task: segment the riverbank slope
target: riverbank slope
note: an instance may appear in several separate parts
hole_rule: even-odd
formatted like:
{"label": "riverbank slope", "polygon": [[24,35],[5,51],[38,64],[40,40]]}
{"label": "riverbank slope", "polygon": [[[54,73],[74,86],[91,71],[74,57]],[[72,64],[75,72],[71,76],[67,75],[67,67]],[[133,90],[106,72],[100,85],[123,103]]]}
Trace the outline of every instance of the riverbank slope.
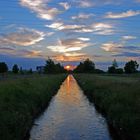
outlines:
{"label": "riverbank slope", "polygon": [[93,100],[96,105],[101,111],[105,113],[106,116],[108,121],[119,133],[123,137],[129,136],[126,139],[128,140],[128,138],[138,140],[140,139],[140,78],[136,77],[129,77],[113,76],[109,76],[103,75],[105,76],[90,74],[76,74],[74,75],[78,82],[81,87],[90,100]]}
{"label": "riverbank slope", "polygon": [[46,75],[39,77],[25,78],[21,78],[13,80],[8,80],[8,79],[2,82],[1,80],[0,85],[0,140],[22,140],[31,127],[33,122],[33,120],[42,110],[46,108],[53,95],[55,95],[61,84],[63,82],[66,77],[66,75]]}

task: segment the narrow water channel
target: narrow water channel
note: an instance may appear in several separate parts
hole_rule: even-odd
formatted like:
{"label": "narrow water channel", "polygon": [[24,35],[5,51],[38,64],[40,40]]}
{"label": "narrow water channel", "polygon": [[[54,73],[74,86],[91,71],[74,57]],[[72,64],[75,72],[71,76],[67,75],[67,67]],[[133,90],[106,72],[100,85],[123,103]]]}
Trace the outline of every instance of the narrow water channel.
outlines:
{"label": "narrow water channel", "polygon": [[102,116],[102,115],[97,112],[93,104],[90,104],[88,100],[85,96],[72,75],[69,75],[62,85],[57,94],[52,100],[49,106],[43,114],[37,119],[35,121],[30,133],[30,139],[28,140],[112,140],[111,136],[110,136],[106,120]]}

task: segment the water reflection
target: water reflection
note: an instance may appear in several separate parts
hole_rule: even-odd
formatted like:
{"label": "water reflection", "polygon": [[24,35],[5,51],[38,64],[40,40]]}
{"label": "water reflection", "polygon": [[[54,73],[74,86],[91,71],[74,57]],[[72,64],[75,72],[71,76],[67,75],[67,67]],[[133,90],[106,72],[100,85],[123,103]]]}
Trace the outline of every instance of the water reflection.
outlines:
{"label": "water reflection", "polygon": [[72,75],[69,75],[62,85],[56,96],[53,99],[50,104],[50,105],[47,110],[43,113],[41,117],[36,120],[34,125],[30,133],[31,135],[30,140],[111,140],[111,139],[107,126],[105,119],[99,114],[96,111],[93,105],[90,105],[88,99],[83,95],[82,91],[75,80]]}

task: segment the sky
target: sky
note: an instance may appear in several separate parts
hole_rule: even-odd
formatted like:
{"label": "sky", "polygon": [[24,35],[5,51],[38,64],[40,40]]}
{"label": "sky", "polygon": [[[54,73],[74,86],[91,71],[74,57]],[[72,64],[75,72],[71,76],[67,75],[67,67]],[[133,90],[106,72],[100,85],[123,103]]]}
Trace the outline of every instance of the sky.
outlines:
{"label": "sky", "polygon": [[109,64],[115,59],[116,59],[121,66],[126,62],[132,59],[140,63],[140,0],[71,0],[0,0],[0,60],[5,62],[11,67],[16,63],[24,68],[34,68],[39,65],[44,65],[46,59],[50,58],[65,65],[76,65],[87,58],[89,58],[94,61],[98,68],[106,69]]}

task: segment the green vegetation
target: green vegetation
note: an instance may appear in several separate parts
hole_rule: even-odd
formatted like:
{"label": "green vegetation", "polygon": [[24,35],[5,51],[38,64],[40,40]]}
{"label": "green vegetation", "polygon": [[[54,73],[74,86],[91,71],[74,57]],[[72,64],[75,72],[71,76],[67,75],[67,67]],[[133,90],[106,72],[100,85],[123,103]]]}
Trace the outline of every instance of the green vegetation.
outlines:
{"label": "green vegetation", "polygon": [[140,138],[140,83],[139,74],[136,78],[136,76],[132,77],[125,76],[108,76],[104,75],[84,74],[76,74],[75,77],[87,96],[88,96],[90,100],[94,100],[94,102],[97,106],[102,111],[104,112],[106,116],[108,121],[117,131],[126,136],[129,136],[130,139],[135,138],[133,139],[139,140]]}
{"label": "green vegetation", "polygon": [[47,61],[46,59],[45,72],[45,73],[49,74],[47,73],[54,73],[52,74],[57,73],[65,73],[66,71],[63,66],[59,63],[55,63],[52,59],[48,59]]}
{"label": "green vegetation", "polygon": [[52,97],[57,91],[60,85],[66,76],[67,75],[44,75],[44,76],[28,78],[19,78],[14,80],[10,79],[8,80],[0,81],[0,133],[0,140],[22,140],[31,127],[33,122],[34,117],[36,117],[42,110],[46,108],[49,102]]}
{"label": "green vegetation", "polygon": [[139,64],[135,61],[132,60],[126,63],[124,68],[126,73],[136,73],[139,66]]}
{"label": "green vegetation", "polygon": [[0,62],[0,73],[4,73],[8,71],[8,67],[6,63],[4,62]]}
{"label": "green vegetation", "polygon": [[12,69],[12,72],[16,74],[20,71],[19,70],[17,63],[16,65],[15,63]]}

